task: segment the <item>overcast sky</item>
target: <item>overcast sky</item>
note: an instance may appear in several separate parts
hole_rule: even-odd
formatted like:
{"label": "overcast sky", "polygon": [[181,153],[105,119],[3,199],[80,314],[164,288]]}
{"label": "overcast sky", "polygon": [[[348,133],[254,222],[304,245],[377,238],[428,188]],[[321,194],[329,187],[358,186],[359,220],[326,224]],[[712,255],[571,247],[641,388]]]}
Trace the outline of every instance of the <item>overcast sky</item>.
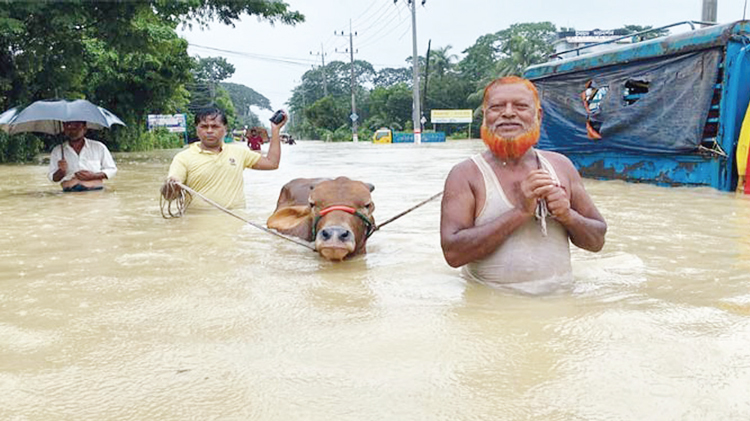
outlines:
{"label": "overcast sky", "polygon": [[[274,109],[285,108],[292,89],[300,83],[301,76],[314,65],[321,65],[321,51],[326,61],[349,61],[349,54],[341,52],[348,48],[350,21],[354,39],[355,58],[368,61],[378,69],[385,67],[404,67],[412,51],[411,12],[406,0],[348,0],[286,0],[292,10],[296,10],[305,15],[305,22],[292,26],[277,24],[273,26],[254,17],[246,17],[233,28],[215,23],[206,30],[180,30],[180,34],[190,42],[189,54],[203,57],[222,56],[235,66],[236,72],[229,81],[249,86],[268,98]],[[416,17],[418,54],[424,56],[430,39],[432,48],[452,46],[451,52],[462,58],[462,51],[474,44],[478,37],[503,29],[514,23],[550,21],[558,27],[572,27],[578,30],[614,29],[628,24],[662,26],[684,21],[701,19],[702,0],[425,0],[425,6],[418,0]],[[718,22],[725,23],[742,19],[746,0],[718,0]],[[255,109],[256,114],[267,119],[272,113]],[[689,26],[685,25],[672,30],[677,32],[688,30]]]}

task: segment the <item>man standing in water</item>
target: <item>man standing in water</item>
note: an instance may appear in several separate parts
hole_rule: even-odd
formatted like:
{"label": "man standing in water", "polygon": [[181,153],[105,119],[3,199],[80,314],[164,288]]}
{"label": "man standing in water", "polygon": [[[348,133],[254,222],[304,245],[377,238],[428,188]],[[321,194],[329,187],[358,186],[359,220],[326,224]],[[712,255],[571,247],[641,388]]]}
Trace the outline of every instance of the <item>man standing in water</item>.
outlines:
{"label": "man standing in water", "polygon": [[446,179],[441,212],[441,244],[446,262],[453,267],[464,266],[464,272],[477,281],[496,286],[505,286],[528,293],[542,293],[554,290],[571,280],[569,238],[577,247],[596,252],[603,248],[607,225],[584,188],[580,175],[569,159],[561,154],[533,149],[539,139],[542,111],[537,90],[530,81],[512,76],[495,80],[485,88],[483,107],[484,116],[480,134],[488,149],[454,166]]}
{"label": "man standing in water", "polygon": [[250,149],[254,151],[261,151],[261,146],[264,142],[262,137],[260,136],[255,128],[254,128],[249,131],[249,135],[247,138],[247,144]]}
{"label": "man standing in water", "polygon": [[[227,120],[223,110],[213,107],[198,112],[195,116],[196,131],[199,141],[192,144],[185,150],[176,155],[171,164],[168,177],[161,189],[162,196],[167,200],[173,200],[179,197],[181,189],[174,181],[180,182],[226,208],[240,208],[245,206],[243,172],[245,168],[260,170],[273,170],[278,168],[280,160],[280,130],[286,122],[286,115],[281,123],[272,125],[272,136],[267,156],[263,156],[240,144],[224,144],[224,138],[227,132]],[[191,206],[206,208],[211,206],[200,200],[192,202]]]}
{"label": "man standing in water", "polygon": [[103,189],[103,180],[113,178],[117,171],[113,158],[105,145],[97,141],[85,138],[87,126],[85,121],[71,121],[62,123],[64,134],[69,140],[56,147],[51,151],[48,178],[54,182],[60,182],[64,192],[98,190]]}

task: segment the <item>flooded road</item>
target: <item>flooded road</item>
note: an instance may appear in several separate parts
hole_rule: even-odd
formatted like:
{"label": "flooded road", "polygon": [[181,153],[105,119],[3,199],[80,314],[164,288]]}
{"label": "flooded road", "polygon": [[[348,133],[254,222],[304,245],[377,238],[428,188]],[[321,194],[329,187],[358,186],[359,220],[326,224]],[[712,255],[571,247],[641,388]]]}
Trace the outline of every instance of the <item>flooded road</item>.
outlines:
{"label": "flooded road", "polygon": [[[104,192],[62,194],[58,186],[46,181],[46,166],[0,166],[0,420],[741,420],[750,416],[750,200],[710,189],[669,188],[612,181],[586,180],[586,187],[609,224],[606,246],[598,255],[573,248],[574,290],[543,297],[524,296],[473,284],[444,262],[439,245],[439,200],[428,204],[379,230],[368,242],[368,254],[342,263],[328,263],[306,249],[268,234],[219,211],[190,213],[181,219],[164,220],[160,215],[158,191],[175,150],[114,155],[120,171]],[[444,144],[386,145],[307,142],[283,146],[281,168],[272,172],[246,171],[247,218],[263,224],[273,210],[281,186],[294,177],[346,177],[374,183],[375,221],[383,221],[440,191],[451,166],[483,148],[480,141],[452,141]]]}

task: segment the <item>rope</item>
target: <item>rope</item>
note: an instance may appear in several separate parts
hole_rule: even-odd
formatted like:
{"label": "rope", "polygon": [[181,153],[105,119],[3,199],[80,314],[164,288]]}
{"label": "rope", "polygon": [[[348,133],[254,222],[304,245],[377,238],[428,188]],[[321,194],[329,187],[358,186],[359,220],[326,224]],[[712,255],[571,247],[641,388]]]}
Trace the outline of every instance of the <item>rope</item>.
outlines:
{"label": "rope", "polygon": [[[542,235],[545,237],[547,236],[547,229],[546,218],[548,217],[549,213],[547,206],[546,200],[541,198],[537,200],[537,205],[535,211],[535,215],[536,219],[540,220],[540,226]],[[535,149],[534,151],[538,169],[544,169],[542,166],[538,151]]]}
{"label": "rope", "polygon": [[373,230],[373,232],[379,230],[380,228],[397,219],[422,206],[427,203],[437,198],[443,194],[443,191],[435,194],[429,198],[406,210],[400,213],[380,224]]}
{"label": "rope", "polygon": [[[174,184],[170,183],[165,186],[165,194],[170,197],[177,195],[176,199],[169,200],[165,199],[164,195],[160,195],[160,208],[162,216],[166,219],[182,217],[185,213],[187,207],[192,200],[192,196],[185,190],[175,191],[176,189]],[[175,209],[173,210],[173,204]]]}
{"label": "rope", "polygon": [[[160,200],[161,215],[166,219],[182,217],[185,213],[187,207],[190,203],[193,195],[197,196],[209,204],[222,211],[232,216],[245,222],[250,225],[263,231],[295,243],[316,252],[315,247],[306,242],[280,233],[253,222],[233,212],[189,187],[177,181],[173,181],[165,186],[167,195],[174,195],[175,186],[179,186],[181,189],[177,198],[172,200],[166,200],[162,194]],[[382,223],[375,226],[370,235],[384,226],[400,218],[435,199],[441,196],[444,192],[439,192],[406,210],[396,215]]]}
{"label": "rope", "polygon": [[[189,199],[193,195],[197,196],[209,204],[226,213],[254,227],[271,234],[295,243],[314,251],[316,250],[312,245],[299,239],[285,235],[253,222],[235,213],[213,201],[202,194],[179,182],[173,180],[173,184],[181,188],[183,197],[176,199],[177,205],[177,214],[171,213],[172,201],[168,201],[167,210],[168,217],[165,214],[163,205],[162,208],[162,216],[166,218],[180,217],[185,214],[185,210],[191,199],[184,200],[185,191]],[[175,188],[168,184],[167,189]],[[160,203],[164,202],[163,195]]]}

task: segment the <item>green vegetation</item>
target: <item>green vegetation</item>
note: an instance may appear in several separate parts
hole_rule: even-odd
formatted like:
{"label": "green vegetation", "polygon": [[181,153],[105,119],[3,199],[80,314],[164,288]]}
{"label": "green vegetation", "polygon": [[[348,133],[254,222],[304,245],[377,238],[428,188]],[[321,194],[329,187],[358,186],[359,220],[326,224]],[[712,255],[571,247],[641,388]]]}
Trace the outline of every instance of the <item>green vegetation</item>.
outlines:
{"label": "green vegetation", "polygon": [[[113,151],[128,151],[173,146],[172,136],[146,132],[146,117],[148,113],[168,114],[189,112],[190,105],[202,100],[198,95],[203,87],[209,88],[209,98],[221,106],[225,106],[233,121],[237,119],[233,98],[227,89],[210,90],[235,70],[222,67],[221,58],[204,63],[187,55],[187,42],[179,37],[175,30],[179,24],[195,24],[204,27],[213,21],[232,26],[244,15],[254,15],[267,21],[293,24],[303,21],[303,15],[289,9],[286,3],[273,0],[185,0],[181,1],[143,0],[116,2],[71,0],[63,2],[5,2],[0,12],[0,111],[15,106],[25,106],[39,99],[61,98],[70,99],[85,98],[108,109],[120,117],[128,125],[97,133]],[[0,162],[26,162],[39,152],[47,151],[60,140],[53,136],[19,135],[10,136],[0,135]],[[200,73],[216,69],[225,70],[224,73]],[[252,100],[262,103],[263,97]]]}
{"label": "green vegetation", "polygon": [[[425,56],[418,59],[421,76],[422,112],[429,119],[431,109],[473,109],[475,118],[471,126],[472,137],[478,137],[482,115],[480,109],[484,88],[492,79],[509,75],[521,75],[528,66],[546,61],[553,52],[552,45],[557,36],[557,27],[549,22],[514,24],[505,29],[479,37],[473,45],[463,51],[462,59],[451,53],[451,45],[434,48]],[[351,102],[349,64],[338,60],[305,72],[289,102],[293,125],[288,129],[300,138],[331,140],[351,140]],[[404,68],[386,68],[376,71],[366,61],[355,61],[355,95],[361,140],[365,138],[362,133],[371,133],[381,127],[388,127],[395,131],[412,131],[412,58],[408,57]],[[439,125],[438,129],[446,132],[449,139],[467,138],[467,124]],[[623,28],[630,34],[651,28],[632,25]],[[664,30],[648,34],[643,39],[665,35],[669,32]],[[323,83],[325,75],[328,96],[324,95]],[[424,129],[428,130],[432,128],[429,122]]]}
{"label": "green vegetation", "polygon": [[[271,110],[270,101],[252,88],[225,81],[235,73],[234,65],[219,57],[190,57],[187,53],[187,42],[176,34],[179,24],[206,27],[211,21],[233,26],[243,15],[252,15],[268,21],[294,25],[305,18],[283,2],[274,0],[137,0],[121,2],[71,0],[63,2],[8,2],[0,11],[0,112],[14,106],[25,106],[36,100],[55,98],[85,98],[112,111],[126,123],[127,127],[117,126],[96,134],[114,151],[133,151],[180,146],[183,137],[159,131],[146,132],[146,114],[186,113],[191,123],[195,110],[213,103],[225,110],[231,127],[260,125],[260,120],[251,110],[251,106]],[[491,80],[500,76],[522,73],[527,66],[545,61],[551,52],[557,29],[551,22],[513,24],[508,28],[480,37],[458,57],[450,45],[434,48],[418,60],[422,73],[422,111],[428,119],[432,109],[475,109],[471,136],[477,136],[481,121],[480,105],[484,86]],[[288,103],[292,117],[288,130],[298,138],[351,141],[351,107],[350,64],[338,60],[305,72]],[[412,59],[407,56],[404,67],[375,70],[372,64],[362,60],[354,61],[355,79],[354,94],[356,99],[360,139],[370,139],[374,130],[385,126],[397,131],[412,131]],[[61,141],[59,136],[25,134],[10,136],[0,133],[0,163],[28,161]],[[467,137],[467,125],[439,125],[449,138]],[[632,33],[649,28],[631,25],[623,28]],[[188,123],[191,138],[195,136],[193,125]]]}

